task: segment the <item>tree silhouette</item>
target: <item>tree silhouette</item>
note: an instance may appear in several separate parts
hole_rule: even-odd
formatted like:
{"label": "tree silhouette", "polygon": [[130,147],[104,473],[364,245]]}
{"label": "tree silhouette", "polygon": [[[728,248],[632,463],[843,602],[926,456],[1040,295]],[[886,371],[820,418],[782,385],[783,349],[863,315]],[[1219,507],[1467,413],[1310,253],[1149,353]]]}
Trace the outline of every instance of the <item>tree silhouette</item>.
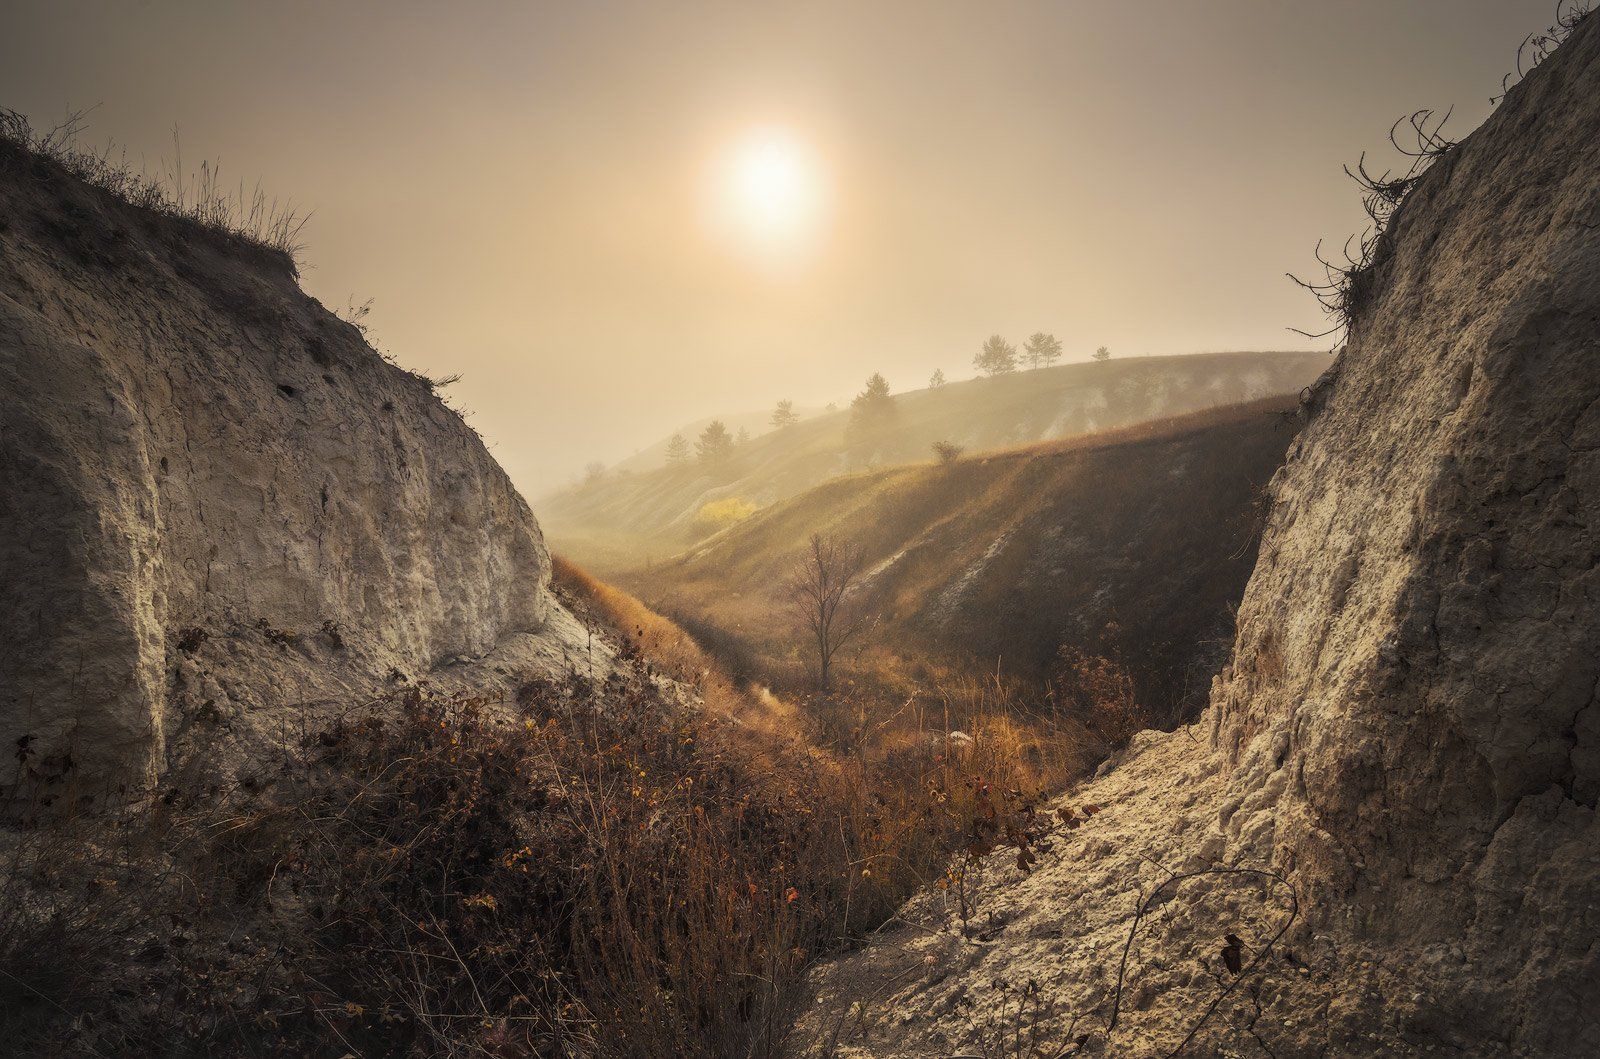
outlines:
{"label": "tree silhouette", "polygon": [[798,422],[800,417],[794,412],[792,400],[785,399],[778,401],[770,420],[772,426],[777,429],[782,429]]}
{"label": "tree silhouette", "polygon": [[876,372],[867,379],[864,390],[852,399],[851,407],[854,414],[863,419],[883,417],[891,413],[895,407],[888,383],[881,374]]}
{"label": "tree silhouette", "polygon": [[681,434],[675,433],[668,441],[666,452],[668,463],[673,465],[684,464],[690,457],[690,446]]}
{"label": "tree silhouette", "polygon": [[1033,369],[1052,365],[1062,354],[1062,343],[1052,335],[1037,331],[1025,342],[1023,354],[1024,358]]}
{"label": "tree silhouette", "polygon": [[946,384],[946,379],[942,369],[936,369],[929,381],[929,388],[934,389],[940,388]]}
{"label": "tree silhouette", "polygon": [[857,587],[865,567],[864,553],[858,545],[813,533],[806,551],[796,565],[787,584],[789,601],[808,633],[816,652],[819,689],[825,691],[830,688],[833,660],[838,650],[864,626],[864,616],[851,597],[852,589]]}
{"label": "tree silhouette", "polygon": [[723,463],[731,454],[734,447],[734,439],[721,420],[713,420],[702,432],[695,444],[699,460],[704,464],[713,465]]}
{"label": "tree silhouette", "polygon": [[847,444],[853,446],[870,441],[896,420],[897,408],[887,382],[880,373],[875,373],[867,379],[865,388],[852,399],[850,420],[847,426]]}
{"label": "tree silhouette", "polygon": [[1092,355],[1092,359],[1097,362],[1104,362],[1110,359],[1111,355],[1109,349],[1105,346],[1100,346]]}
{"label": "tree silhouette", "polygon": [[1016,369],[1016,348],[999,334],[991,336],[984,344],[979,353],[974,357],[973,364],[984,375],[992,377],[1014,373]]}

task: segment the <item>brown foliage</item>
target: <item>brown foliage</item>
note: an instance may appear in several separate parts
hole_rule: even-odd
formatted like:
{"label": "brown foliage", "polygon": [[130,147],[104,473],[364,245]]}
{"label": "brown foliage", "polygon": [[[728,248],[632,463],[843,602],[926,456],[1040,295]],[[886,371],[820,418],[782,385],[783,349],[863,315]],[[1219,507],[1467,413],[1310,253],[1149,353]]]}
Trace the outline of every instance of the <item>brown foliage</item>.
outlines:
{"label": "brown foliage", "polygon": [[[813,745],[793,708],[730,679],[715,659],[667,619],[571,567],[560,571],[560,591],[624,648],[617,673],[605,679],[530,680],[513,701],[440,697],[413,686],[288,739],[255,773],[225,784],[201,759],[177,766],[143,811],[126,819],[64,820],[12,835],[0,858],[0,1039],[27,1054],[765,1056],[777,1051],[805,962],[881,924],[914,889],[944,880],[973,920],[973,884],[1001,849],[1025,871],[1043,848],[1041,798],[1085,765],[1079,734],[999,680],[955,680],[885,711],[851,690],[810,703],[827,745]],[[1095,694],[1124,689],[1114,672],[1091,664],[1079,686]],[[675,685],[700,695],[680,703]]]}

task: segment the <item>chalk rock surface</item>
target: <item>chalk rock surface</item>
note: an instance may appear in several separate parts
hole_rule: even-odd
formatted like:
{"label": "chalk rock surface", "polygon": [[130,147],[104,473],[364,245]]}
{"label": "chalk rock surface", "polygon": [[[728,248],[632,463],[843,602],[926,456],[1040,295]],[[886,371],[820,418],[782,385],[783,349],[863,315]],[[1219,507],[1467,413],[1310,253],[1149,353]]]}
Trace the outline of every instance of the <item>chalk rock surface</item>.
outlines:
{"label": "chalk rock surface", "polygon": [[1001,1053],[995,1034],[1047,1034],[1062,1054],[1159,1055],[1600,1055],[1600,469],[1600,18],[1590,17],[1506,98],[1481,128],[1437,160],[1405,198],[1357,291],[1348,345],[1311,397],[1310,419],[1273,484],[1274,507],[1239,615],[1237,642],[1201,722],[1171,735],[1144,734],[1111,771],[1062,803],[1105,810],[1058,834],[1041,867],[1025,879],[993,857],[965,936],[941,893],[922,894],[873,945],[816,973],[814,1002],[796,1027],[795,1051],[878,1056]]}
{"label": "chalk rock surface", "polygon": [[289,258],[118,201],[51,164],[0,146],[0,626],[0,789],[27,778],[84,795],[136,789],[156,779],[182,739],[194,737],[228,765],[259,758],[312,710],[340,708],[408,680],[496,677],[582,658],[584,640],[548,592],[549,556],[530,510],[477,437],[423,378],[385,362],[358,331],[299,290]]}

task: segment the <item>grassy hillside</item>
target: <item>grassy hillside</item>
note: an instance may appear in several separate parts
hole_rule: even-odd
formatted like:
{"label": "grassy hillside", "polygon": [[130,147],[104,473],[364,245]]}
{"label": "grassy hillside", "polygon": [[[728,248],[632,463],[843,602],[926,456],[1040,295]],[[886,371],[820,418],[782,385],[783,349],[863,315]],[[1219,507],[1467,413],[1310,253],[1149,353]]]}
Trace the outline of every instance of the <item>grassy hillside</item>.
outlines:
{"label": "grassy hillside", "polygon": [[840,474],[927,460],[933,443],[946,440],[973,452],[1067,437],[1299,390],[1326,368],[1329,359],[1321,353],[1217,353],[1186,356],[1134,358],[1062,366],[993,379],[977,379],[896,395],[894,422],[867,439],[849,436],[849,410],[818,416],[747,441],[719,468],[698,464],[614,473],[600,481],[546,495],[533,506],[555,548],[593,567],[610,571],[674,555],[724,527],[707,504],[747,511],[787,499]]}
{"label": "grassy hillside", "polygon": [[[721,421],[731,434],[736,434],[743,429],[753,436],[769,432],[772,428],[770,423],[773,408],[707,416],[685,424],[673,431],[690,442],[714,420]],[[669,434],[617,463],[608,470],[613,474],[626,475],[658,470],[668,465]],[[798,406],[793,411],[804,420],[824,413],[820,407]]]}
{"label": "grassy hillside", "polygon": [[1261,495],[1297,429],[1293,399],[1280,396],[1073,439],[962,459],[950,465],[929,463],[840,477],[753,516],[675,560],[618,577],[622,584],[694,627],[721,631],[780,681],[804,677],[799,632],[788,613],[783,583],[812,532],[852,541],[864,549],[870,571],[859,601],[876,623],[859,641],[852,660],[858,672],[919,684],[933,669],[984,670],[1036,680],[1053,675],[1062,646],[1121,659],[1134,678],[1142,702],[1168,712],[1203,697],[1214,663],[1231,635],[1232,611],[1254,564]]}

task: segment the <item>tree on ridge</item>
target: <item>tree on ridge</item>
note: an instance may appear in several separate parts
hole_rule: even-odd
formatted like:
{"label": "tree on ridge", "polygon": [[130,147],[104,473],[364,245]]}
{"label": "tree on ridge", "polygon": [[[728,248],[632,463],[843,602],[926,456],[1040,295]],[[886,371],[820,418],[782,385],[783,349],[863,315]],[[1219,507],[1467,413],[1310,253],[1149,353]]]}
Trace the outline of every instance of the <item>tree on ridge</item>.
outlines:
{"label": "tree on ridge", "polygon": [[1013,373],[1016,369],[1016,348],[1000,335],[995,334],[985,341],[979,353],[974,356],[973,364],[982,373],[990,378]]}
{"label": "tree on ridge", "polygon": [[724,462],[732,453],[734,446],[734,439],[721,420],[713,420],[702,432],[695,444],[699,459],[703,464],[714,465]]}
{"label": "tree on ridge", "polygon": [[1050,366],[1062,355],[1062,343],[1051,334],[1036,332],[1025,342],[1023,355],[1032,369]]}

